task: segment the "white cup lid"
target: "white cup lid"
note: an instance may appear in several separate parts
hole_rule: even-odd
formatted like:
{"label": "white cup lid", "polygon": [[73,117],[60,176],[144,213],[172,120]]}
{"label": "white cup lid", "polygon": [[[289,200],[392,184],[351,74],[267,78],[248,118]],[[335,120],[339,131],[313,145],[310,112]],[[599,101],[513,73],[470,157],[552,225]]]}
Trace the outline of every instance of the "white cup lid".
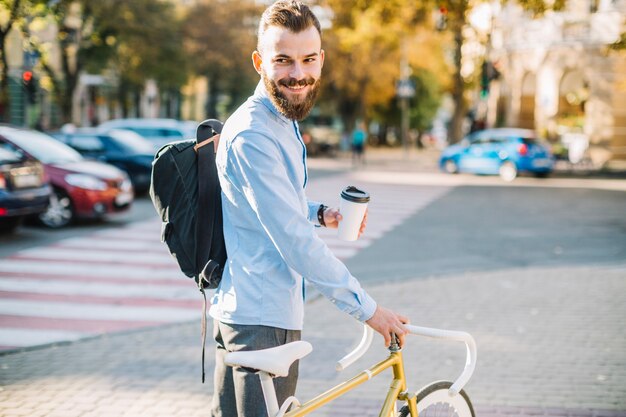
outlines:
{"label": "white cup lid", "polygon": [[370,199],[370,195],[365,191],[361,190],[354,186],[349,186],[342,190],[341,195],[342,198],[348,201],[359,203],[368,203]]}

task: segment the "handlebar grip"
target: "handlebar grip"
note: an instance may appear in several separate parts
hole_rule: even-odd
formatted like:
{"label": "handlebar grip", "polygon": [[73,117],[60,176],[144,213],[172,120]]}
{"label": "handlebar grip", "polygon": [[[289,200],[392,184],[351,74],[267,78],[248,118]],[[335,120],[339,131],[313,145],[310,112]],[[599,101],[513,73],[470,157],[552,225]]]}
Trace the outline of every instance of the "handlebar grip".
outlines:
{"label": "handlebar grip", "polygon": [[337,362],[336,369],[337,371],[341,371],[345,369],[361,357],[367,351],[371,344],[373,339],[373,332],[372,328],[367,325],[364,325],[364,330],[363,335],[361,340],[355,349],[349,353]]}

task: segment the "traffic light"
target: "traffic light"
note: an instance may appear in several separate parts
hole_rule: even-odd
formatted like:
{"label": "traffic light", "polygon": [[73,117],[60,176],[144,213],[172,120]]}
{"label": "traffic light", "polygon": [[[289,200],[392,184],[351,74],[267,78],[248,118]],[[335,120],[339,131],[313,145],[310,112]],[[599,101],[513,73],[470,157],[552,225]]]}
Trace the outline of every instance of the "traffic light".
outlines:
{"label": "traffic light", "polygon": [[500,77],[500,73],[496,67],[491,61],[485,60],[482,65],[481,70],[481,97],[486,98],[489,93],[489,88],[491,81],[496,80]]}
{"label": "traffic light", "polygon": [[25,70],[22,75],[22,81],[25,93],[29,104],[35,104],[37,101],[37,81],[32,71],[28,70]]}
{"label": "traffic light", "polygon": [[488,96],[489,92],[489,86],[490,82],[489,73],[489,65],[488,61],[484,61],[482,65],[481,72],[481,97],[485,98],[486,97]]}

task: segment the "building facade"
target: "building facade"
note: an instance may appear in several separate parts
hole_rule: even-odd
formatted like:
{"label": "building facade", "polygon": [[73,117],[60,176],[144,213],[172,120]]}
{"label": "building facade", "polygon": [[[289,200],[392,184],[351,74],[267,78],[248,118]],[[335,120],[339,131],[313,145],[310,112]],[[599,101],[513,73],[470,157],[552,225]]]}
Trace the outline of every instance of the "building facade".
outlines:
{"label": "building facade", "polygon": [[502,9],[494,21],[490,60],[496,64],[501,74],[499,80],[492,86],[487,123],[491,125],[501,124],[535,129],[553,142],[560,142],[569,147],[574,140],[585,147],[585,156],[598,168],[611,161],[626,160],[626,52],[609,51],[609,45],[617,41],[626,28],[626,0],[569,0],[566,10],[547,14],[539,19],[534,19],[517,6],[510,5]]}

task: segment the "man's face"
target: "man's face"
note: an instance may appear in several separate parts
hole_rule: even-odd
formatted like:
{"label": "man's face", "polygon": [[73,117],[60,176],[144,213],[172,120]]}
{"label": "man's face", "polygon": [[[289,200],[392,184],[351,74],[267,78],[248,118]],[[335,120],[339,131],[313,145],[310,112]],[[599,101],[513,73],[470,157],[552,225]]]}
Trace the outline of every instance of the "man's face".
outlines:
{"label": "man's face", "polygon": [[302,32],[294,33],[288,29],[276,26],[270,26],[264,33],[260,43],[260,51],[253,52],[253,62],[256,70],[261,76],[273,103],[282,114],[293,120],[300,120],[306,117],[313,106],[320,87],[320,78],[324,57],[324,52],[321,48],[321,40],[316,28],[312,26]]}

